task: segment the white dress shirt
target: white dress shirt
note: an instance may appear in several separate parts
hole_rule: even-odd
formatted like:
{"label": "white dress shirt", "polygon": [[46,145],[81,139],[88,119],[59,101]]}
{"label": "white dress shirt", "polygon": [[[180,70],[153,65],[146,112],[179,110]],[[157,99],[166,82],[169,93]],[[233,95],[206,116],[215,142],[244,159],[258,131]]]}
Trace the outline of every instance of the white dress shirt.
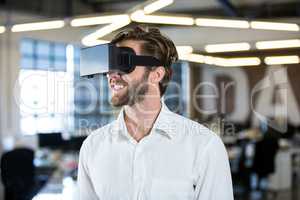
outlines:
{"label": "white dress shirt", "polygon": [[227,153],[221,139],[214,133],[205,127],[193,121],[176,114],[172,112],[163,104],[160,112],[149,135],[148,135],[138,142],[131,137],[128,132],[124,120],[124,111],[122,110],[119,115],[117,120],[93,132],[84,142],[81,148],[80,153],[78,180],[79,192],[80,200],[233,200],[232,184],[230,170]]}

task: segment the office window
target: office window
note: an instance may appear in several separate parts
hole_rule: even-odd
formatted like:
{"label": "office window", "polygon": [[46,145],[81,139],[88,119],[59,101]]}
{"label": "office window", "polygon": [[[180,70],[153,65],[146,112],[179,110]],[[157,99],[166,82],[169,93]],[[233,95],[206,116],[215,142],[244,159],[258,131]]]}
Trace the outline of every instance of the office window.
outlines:
{"label": "office window", "polygon": [[189,89],[188,90],[189,82],[189,66],[188,62],[180,62],[176,63],[172,66],[173,70],[173,75],[171,80],[169,83],[168,87],[164,96],[164,100],[169,109],[174,112],[187,117],[188,113],[187,109],[188,103],[188,99],[190,95],[189,93],[188,95]]}
{"label": "office window", "polygon": [[35,134],[41,132],[66,132],[70,133],[74,132],[74,125],[73,104],[74,100],[73,93],[74,54],[74,46],[61,43],[31,39],[26,38],[21,40],[20,47],[21,60],[20,61],[20,73],[19,77],[20,93],[19,102],[21,114],[21,131],[25,134]]}
{"label": "office window", "polygon": [[80,54],[80,48],[76,47],[74,53],[75,66],[74,77],[74,94],[75,116],[75,129],[79,131],[81,135],[82,134],[87,134],[94,130],[107,124],[113,120],[117,111],[111,106],[110,101],[110,94],[107,79],[104,75],[96,75],[92,78],[81,78],[79,74]]}
{"label": "office window", "polygon": [[67,58],[66,51],[67,44],[58,43],[54,42],[38,40],[30,39],[27,38],[22,40],[20,45],[21,57],[21,69],[41,70],[50,71],[66,71],[67,62]]}

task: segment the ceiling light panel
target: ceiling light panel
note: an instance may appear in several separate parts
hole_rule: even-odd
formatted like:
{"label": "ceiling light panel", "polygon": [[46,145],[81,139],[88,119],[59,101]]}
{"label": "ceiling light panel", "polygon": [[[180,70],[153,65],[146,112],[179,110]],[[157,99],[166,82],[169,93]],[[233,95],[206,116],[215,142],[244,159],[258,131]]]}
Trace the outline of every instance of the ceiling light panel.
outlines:
{"label": "ceiling light panel", "polygon": [[291,40],[286,40],[268,41],[264,41],[256,42],[256,48],[259,49],[272,49],[289,48],[295,48],[300,47],[300,40],[298,39],[293,39]]}
{"label": "ceiling light panel", "polygon": [[270,65],[288,64],[298,64],[300,59],[298,55],[292,55],[288,56],[274,56],[266,57],[264,60],[265,64]]}
{"label": "ceiling light panel", "polygon": [[281,23],[271,22],[255,21],[251,21],[250,24],[251,28],[255,29],[270,30],[288,31],[299,31],[299,26],[297,24],[289,23]]}
{"label": "ceiling light panel", "polygon": [[202,18],[199,18],[195,19],[195,24],[198,26],[216,27],[233,28],[237,28],[246,29],[250,27],[249,22],[245,20],[230,20],[218,19]]}
{"label": "ceiling light panel", "polygon": [[134,21],[144,23],[151,23],[160,24],[179,25],[193,25],[194,23],[194,19],[190,17],[180,17],[174,16],[156,15],[145,15],[143,11],[144,10],[138,10],[131,14],[131,18],[133,22]]}
{"label": "ceiling light panel", "polygon": [[64,27],[65,24],[63,20],[57,20],[55,21],[39,22],[33,23],[19,24],[12,26],[11,30],[13,31],[11,32],[19,32],[32,31],[43,30],[58,29]]}
{"label": "ceiling light panel", "polygon": [[7,29],[3,26],[0,26],[0,34],[5,32],[6,30]]}
{"label": "ceiling light panel", "polygon": [[205,48],[206,52],[210,53],[223,52],[228,52],[245,51],[250,50],[251,47],[249,43],[245,43],[245,42],[243,43],[236,43],[220,44],[216,44],[206,45]]}
{"label": "ceiling light panel", "polygon": [[121,20],[121,22],[124,18],[128,18],[128,15],[109,15],[105,16],[91,17],[81,18],[73,19],[71,22],[71,26],[75,27],[86,26],[96,25],[112,23],[117,22]]}

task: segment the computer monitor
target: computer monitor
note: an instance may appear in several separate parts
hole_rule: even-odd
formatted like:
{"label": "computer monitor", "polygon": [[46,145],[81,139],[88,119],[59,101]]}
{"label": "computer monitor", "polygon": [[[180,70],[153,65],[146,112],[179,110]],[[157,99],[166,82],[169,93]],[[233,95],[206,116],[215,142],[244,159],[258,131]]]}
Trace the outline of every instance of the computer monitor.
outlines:
{"label": "computer monitor", "polygon": [[68,145],[70,150],[77,151],[79,151],[81,147],[83,142],[87,137],[88,136],[77,136],[75,137],[70,137],[72,138],[68,141],[69,145]]}
{"label": "computer monitor", "polygon": [[62,134],[60,132],[57,132],[53,133],[38,133],[38,143],[40,148],[46,148],[55,149],[59,149],[63,147],[65,142],[62,137]]}

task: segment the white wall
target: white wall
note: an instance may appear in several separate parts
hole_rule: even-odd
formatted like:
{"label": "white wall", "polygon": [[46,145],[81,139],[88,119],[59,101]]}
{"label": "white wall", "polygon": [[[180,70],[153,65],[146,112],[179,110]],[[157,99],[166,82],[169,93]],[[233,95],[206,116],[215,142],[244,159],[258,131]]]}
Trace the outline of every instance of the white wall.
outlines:
{"label": "white wall", "polygon": [[17,39],[9,33],[0,35],[1,45],[1,49],[0,54],[1,58],[0,71],[1,71],[0,76],[0,106],[1,110],[0,121],[0,130],[2,142],[6,140],[7,138],[12,137],[16,137],[19,132],[19,114],[18,107],[15,103],[14,98],[14,92],[15,82],[18,76],[18,62],[19,58],[18,43]]}

